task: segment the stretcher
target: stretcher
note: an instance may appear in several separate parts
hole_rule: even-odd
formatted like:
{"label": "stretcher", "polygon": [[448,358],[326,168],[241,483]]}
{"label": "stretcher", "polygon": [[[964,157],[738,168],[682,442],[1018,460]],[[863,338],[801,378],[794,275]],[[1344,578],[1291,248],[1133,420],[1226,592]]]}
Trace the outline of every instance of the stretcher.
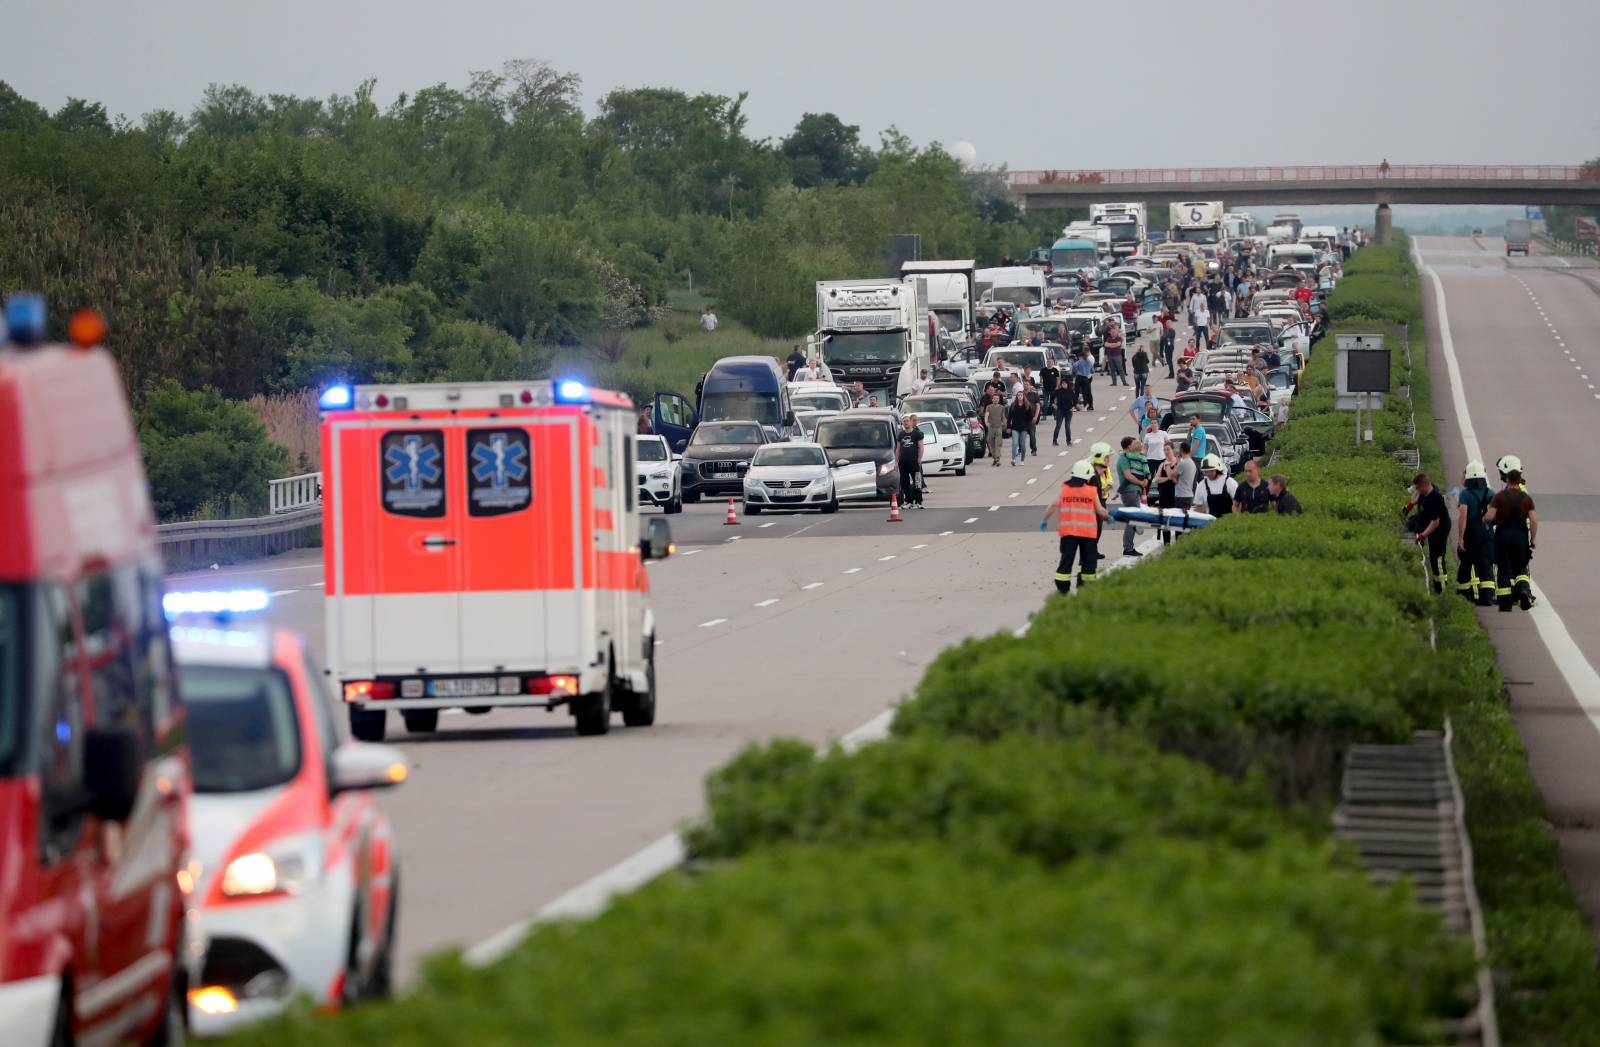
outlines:
{"label": "stretcher", "polygon": [[1173,508],[1162,510],[1154,506],[1142,505],[1136,507],[1115,506],[1109,509],[1110,517],[1113,522],[1140,524],[1161,527],[1171,530],[1179,530],[1199,528],[1215,521],[1216,517],[1203,512]]}

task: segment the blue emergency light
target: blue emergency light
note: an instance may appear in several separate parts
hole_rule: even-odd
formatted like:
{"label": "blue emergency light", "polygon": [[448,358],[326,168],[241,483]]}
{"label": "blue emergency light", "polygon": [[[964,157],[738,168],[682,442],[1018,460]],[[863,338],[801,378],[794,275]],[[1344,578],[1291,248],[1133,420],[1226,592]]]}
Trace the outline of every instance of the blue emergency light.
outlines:
{"label": "blue emergency light", "polygon": [[319,407],[324,410],[336,410],[350,407],[354,399],[352,388],[346,384],[335,384],[324,390],[319,397]]}
{"label": "blue emergency light", "polygon": [[565,379],[558,382],[555,389],[555,400],[559,403],[589,403],[589,395],[587,387],[582,381],[575,379]]}
{"label": "blue emergency light", "polygon": [[227,616],[265,611],[270,602],[270,596],[265,589],[240,589],[223,591],[178,591],[166,593],[162,602],[163,610],[169,619],[187,615]]}
{"label": "blue emergency light", "polygon": [[47,334],[47,317],[45,300],[42,295],[35,293],[14,293],[5,300],[5,326],[13,343],[20,346],[30,346],[43,342]]}

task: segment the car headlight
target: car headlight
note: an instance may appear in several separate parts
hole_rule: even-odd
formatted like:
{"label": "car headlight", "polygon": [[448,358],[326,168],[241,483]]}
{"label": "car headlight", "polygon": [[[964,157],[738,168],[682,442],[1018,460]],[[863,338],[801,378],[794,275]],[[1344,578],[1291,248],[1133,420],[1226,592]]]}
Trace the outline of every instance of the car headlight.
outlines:
{"label": "car headlight", "polygon": [[284,843],[262,851],[247,853],[232,860],[223,872],[222,892],[229,897],[246,897],[280,893],[295,894],[316,877],[320,868],[318,849],[311,840],[296,844]]}
{"label": "car headlight", "polygon": [[895,461],[892,459],[879,465],[878,472],[879,475],[888,475],[895,467]]}

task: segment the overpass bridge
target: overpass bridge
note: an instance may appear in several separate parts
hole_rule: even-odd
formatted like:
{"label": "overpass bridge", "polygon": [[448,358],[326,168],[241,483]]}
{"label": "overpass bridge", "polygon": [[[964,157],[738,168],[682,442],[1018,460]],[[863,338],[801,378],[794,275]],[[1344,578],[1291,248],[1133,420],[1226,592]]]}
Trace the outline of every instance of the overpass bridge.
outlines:
{"label": "overpass bridge", "polygon": [[1221,200],[1231,209],[1246,205],[1333,204],[1502,204],[1517,205],[1600,204],[1600,165],[1492,165],[1368,164],[1312,166],[1245,166],[1206,168],[1073,169],[1009,172],[1009,189],[1029,208],[1083,207],[1092,203],[1123,202],[1161,203],[1190,199]]}

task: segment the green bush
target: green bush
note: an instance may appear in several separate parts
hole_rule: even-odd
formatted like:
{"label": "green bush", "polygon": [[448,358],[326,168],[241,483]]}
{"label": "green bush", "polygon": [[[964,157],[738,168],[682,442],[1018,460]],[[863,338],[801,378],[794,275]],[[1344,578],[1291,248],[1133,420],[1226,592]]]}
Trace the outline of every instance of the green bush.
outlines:
{"label": "green bush", "polygon": [[268,481],[286,474],[288,456],[285,449],[271,442],[262,423],[248,407],[227,400],[214,389],[187,390],[170,381],[152,390],[145,400],[139,430],[154,507],[159,519],[181,519],[208,510],[224,513],[235,508],[246,514],[265,511]]}
{"label": "green bush", "polygon": [[1084,861],[1050,872],[1028,862],[971,863],[935,846],[771,849],[702,876],[672,875],[619,901],[593,924],[544,926],[504,961],[484,971],[437,962],[418,991],[388,1007],[359,1008],[320,1023],[300,1014],[244,1032],[238,1043],[403,1047],[446,1043],[644,1045],[872,1043],[876,1044],[1339,1045],[1440,1041],[1439,1015],[1455,1013],[1472,964],[1463,946],[1441,935],[1437,919],[1417,909],[1403,891],[1378,889],[1359,872],[1339,868],[1324,850],[1298,845],[1253,850],[1147,843],[1109,861]]}
{"label": "green bush", "polygon": [[1027,855],[1052,865],[1118,849],[1131,840],[1154,836],[1222,840],[1240,846],[1258,846],[1280,832],[1283,821],[1260,781],[1242,785],[1224,781],[1192,761],[1160,753],[1148,743],[1113,727],[1105,717],[1083,716],[1075,726],[1082,733],[1066,740],[1008,736],[990,744],[922,735],[846,753],[835,749],[819,760],[809,744],[785,741],[748,749],[707,781],[708,816],[686,834],[691,852],[704,858],[728,858],[780,842],[847,846],[930,838],[958,851]]}

